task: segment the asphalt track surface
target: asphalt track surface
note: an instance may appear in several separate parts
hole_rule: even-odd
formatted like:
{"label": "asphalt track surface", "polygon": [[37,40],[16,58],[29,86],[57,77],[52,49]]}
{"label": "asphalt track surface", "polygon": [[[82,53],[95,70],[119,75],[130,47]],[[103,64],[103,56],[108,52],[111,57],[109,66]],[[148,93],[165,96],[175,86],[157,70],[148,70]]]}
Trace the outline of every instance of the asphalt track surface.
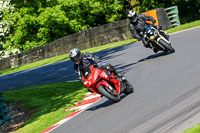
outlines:
{"label": "asphalt track surface", "polygon": [[[196,28],[194,29],[170,35],[170,39],[173,46],[176,50],[176,53],[167,55],[161,52],[154,54],[152,50],[144,48],[141,42],[134,43],[96,53],[103,60],[114,65],[120,73],[124,73],[126,78],[134,85],[135,91],[134,93],[127,96],[122,95],[122,99],[119,103],[114,103],[104,98],[90,107],[90,108],[83,112],[66,123],[53,130],[52,133],[134,133],[171,133],[182,123],[187,120],[192,116],[200,112],[200,42],[199,40],[200,28]],[[10,74],[4,76],[0,76],[0,90],[9,90],[38,84],[42,84],[72,80],[76,79],[76,76],[73,72],[71,61],[68,60],[34,69]]]}

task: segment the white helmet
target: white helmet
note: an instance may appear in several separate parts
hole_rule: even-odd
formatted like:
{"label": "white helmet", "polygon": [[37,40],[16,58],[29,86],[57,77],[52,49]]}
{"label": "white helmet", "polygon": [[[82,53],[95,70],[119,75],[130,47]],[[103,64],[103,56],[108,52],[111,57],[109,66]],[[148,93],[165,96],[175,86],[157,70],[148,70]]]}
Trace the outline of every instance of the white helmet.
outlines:
{"label": "white helmet", "polygon": [[128,13],[128,17],[131,21],[135,23],[137,20],[138,19],[137,16],[136,12],[134,10],[130,10]]}

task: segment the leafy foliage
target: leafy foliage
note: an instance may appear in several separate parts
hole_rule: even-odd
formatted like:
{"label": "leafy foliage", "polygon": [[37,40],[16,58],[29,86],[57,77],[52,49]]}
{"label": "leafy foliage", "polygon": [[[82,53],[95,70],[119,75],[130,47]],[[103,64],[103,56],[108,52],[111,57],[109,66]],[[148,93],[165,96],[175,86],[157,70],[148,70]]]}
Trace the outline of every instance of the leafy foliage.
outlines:
{"label": "leafy foliage", "polygon": [[110,22],[122,19],[123,9],[123,0],[110,0],[106,1],[98,0],[77,0],[73,1],[69,0],[52,0],[54,1],[46,0],[36,1],[18,0],[14,0],[10,3],[15,6],[15,10],[13,14],[11,14],[4,12],[5,16],[4,20],[5,19],[11,23],[10,31],[9,35],[4,44],[3,48],[11,51],[12,50],[17,48],[21,51],[26,51],[34,47],[50,42],[63,36],[77,32],[96,26],[104,24]]}
{"label": "leafy foliage", "polygon": [[10,25],[12,25],[12,22],[9,21],[9,17],[12,17],[12,14],[14,10],[14,8],[12,5],[11,6],[9,1],[0,1],[0,60],[2,56],[3,57],[7,57],[9,53],[8,54],[8,50],[7,52],[4,47],[5,43],[8,38],[10,31]]}
{"label": "leafy foliage", "polygon": [[[127,0],[131,6],[131,8],[135,8],[138,12],[144,12],[151,9],[158,8],[167,8],[173,6],[178,6],[180,21],[181,19],[181,23],[185,23],[193,21],[198,20],[200,19],[200,0],[158,0],[160,1],[154,0]],[[132,5],[130,4],[131,2],[132,4]]]}
{"label": "leafy foliage", "polygon": [[57,39],[63,36],[74,33],[110,22],[125,19],[127,11],[131,9],[135,9],[138,13],[155,8],[166,8],[171,6],[178,5],[180,18],[182,23],[193,21],[196,19],[200,19],[200,0],[172,0],[168,1],[164,0],[160,0],[159,2],[155,0],[41,0],[37,1],[33,0],[6,0],[12,2],[10,3],[15,9],[6,9],[2,11],[0,15],[3,14],[0,18],[0,23],[3,21],[8,23],[6,25],[8,33],[4,34],[3,39],[1,37],[0,50],[4,50],[9,51],[10,54],[14,53],[13,50],[26,51],[30,49],[52,41]]}

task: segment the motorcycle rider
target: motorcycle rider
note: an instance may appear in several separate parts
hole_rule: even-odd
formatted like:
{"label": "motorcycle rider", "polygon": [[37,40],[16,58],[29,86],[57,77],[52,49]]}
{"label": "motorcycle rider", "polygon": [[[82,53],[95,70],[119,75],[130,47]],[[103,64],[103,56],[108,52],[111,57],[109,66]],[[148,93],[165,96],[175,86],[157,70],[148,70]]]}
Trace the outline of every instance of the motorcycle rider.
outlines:
{"label": "motorcycle rider", "polygon": [[83,83],[83,79],[88,73],[88,69],[90,65],[93,65],[98,68],[103,68],[105,70],[109,70],[109,71],[114,73],[117,77],[123,77],[123,75],[116,72],[115,68],[110,64],[102,62],[98,57],[90,53],[84,52],[86,53],[81,53],[79,49],[78,48],[74,48],[69,51],[69,55],[70,59],[74,62],[74,68],[75,72],[78,76],[80,81]]}
{"label": "motorcycle rider", "polygon": [[[156,53],[159,51],[155,48],[154,48],[150,41],[148,43],[144,37],[145,26],[147,25],[146,21],[151,21],[153,25],[157,21],[151,16],[144,15],[142,14],[138,14],[138,16],[134,10],[130,10],[128,13],[128,17],[130,21],[129,27],[132,34],[133,38],[135,38],[139,41],[141,41],[142,40],[144,47],[148,48],[152,48],[155,53]],[[160,31],[161,27],[159,26],[155,27],[158,28]]]}

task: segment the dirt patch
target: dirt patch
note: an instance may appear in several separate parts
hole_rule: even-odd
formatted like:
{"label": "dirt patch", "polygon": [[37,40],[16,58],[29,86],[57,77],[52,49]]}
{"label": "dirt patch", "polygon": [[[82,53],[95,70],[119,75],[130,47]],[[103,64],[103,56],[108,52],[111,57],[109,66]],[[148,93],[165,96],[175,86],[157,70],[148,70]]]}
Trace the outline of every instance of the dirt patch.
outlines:
{"label": "dirt patch", "polygon": [[8,114],[11,118],[10,120],[5,123],[1,125],[0,126],[0,133],[9,133],[14,131],[21,127],[24,123],[24,122],[28,120],[35,111],[30,110],[23,108],[21,104],[19,103],[11,103],[6,107],[8,110],[7,116]]}

